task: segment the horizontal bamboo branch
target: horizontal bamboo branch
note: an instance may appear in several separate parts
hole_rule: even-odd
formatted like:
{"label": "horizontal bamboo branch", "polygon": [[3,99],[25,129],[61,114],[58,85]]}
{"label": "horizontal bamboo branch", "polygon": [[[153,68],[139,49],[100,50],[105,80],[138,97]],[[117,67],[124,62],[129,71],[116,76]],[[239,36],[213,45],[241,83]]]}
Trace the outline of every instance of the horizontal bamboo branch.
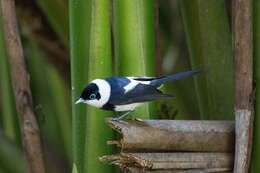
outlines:
{"label": "horizontal bamboo branch", "polygon": [[146,170],[144,171],[143,169],[139,168],[128,168],[129,172],[134,173],[206,173],[204,172],[211,173],[230,173],[233,171],[227,171],[223,169],[206,169],[208,170],[202,169],[194,169],[178,170],[152,170],[148,171]]}
{"label": "horizontal bamboo branch", "polygon": [[195,153],[191,152],[189,153],[121,153],[117,155],[104,156],[99,159],[104,162],[108,162],[112,164],[117,165],[124,169],[129,169],[140,168],[143,170],[186,170],[191,169],[200,170],[208,173],[211,169],[211,172],[221,172],[228,171],[232,170],[233,166],[233,153]]}
{"label": "horizontal bamboo branch", "polygon": [[122,151],[140,151],[155,151],[159,152],[163,151],[180,151],[213,152],[232,152],[234,147],[234,122],[230,121],[194,121],[172,120],[156,120],[134,121],[114,121],[108,118],[107,122],[111,128],[122,134],[122,138],[118,141],[110,141],[109,144],[116,144],[121,147]]}

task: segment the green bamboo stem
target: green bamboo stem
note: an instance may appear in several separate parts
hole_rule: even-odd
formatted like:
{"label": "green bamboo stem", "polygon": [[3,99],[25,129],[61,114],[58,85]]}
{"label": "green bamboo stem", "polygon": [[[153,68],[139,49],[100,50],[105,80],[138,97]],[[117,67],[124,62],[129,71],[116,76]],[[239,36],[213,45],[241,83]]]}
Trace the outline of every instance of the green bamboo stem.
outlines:
{"label": "green bamboo stem", "polygon": [[187,39],[192,67],[197,69],[201,69],[202,73],[195,78],[195,86],[197,93],[197,99],[200,110],[201,118],[206,119],[233,119],[234,90],[233,69],[231,34],[224,0],[208,0],[210,1],[195,0],[191,1],[187,0],[180,0],[180,2]]}
{"label": "green bamboo stem", "polygon": [[11,84],[9,70],[9,66],[7,62],[7,57],[5,48],[4,41],[2,26],[2,18],[0,18],[0,69],[0,88],[1,102],[0,102],[2,105],[0,106],[2,109],[1,111],[3,127],[5,135],[14,141],[18,143],[20,143],[20,135],[18,122],[17,118],[15,105],[14,101],[14,97]]}
{"label": "green bamboo stem", "polygon": [[[88,76],[90,81],[97,78],[102,78],[112,76],[111,34],[110,23],[110,1],[104,0],[91,0],[91,15],[90,38],[89,65],[88,68],[89,69]],[[87,173],[102,173],[100,172],[113,173],[113,166],[104,165],[99,161],[99,157],[112,152],[112,147],[107,145],[106,142],[109,139],[113,138],[113,133],[111,129],[105,124],[105,118],[111,115],[111,113],[103,111],[93,107],[88,107],[86,139],[85,158],[84,172]]]}
{"label": "green bamboo stem", "polygon": [[87,82],[88,70],[87,66],[88,62],[89,54],[89,44],[90,36],[89,38],[90,26],[90,19],[91,9],[90,0],[70,0],[69,3],[70,32],[71,64],[71,71],[72,103],[72,136],[73,168],[73,172],[83,173],[84,167],[84,157],[85,139],[86,117],[86,105],[82,104],[76,106],[74,103],[81,93],[84,86]]}
{"label": "green bamboo stem", "polygon": [[[126,76],[155,76],[155,44],[154,21],[154,14],[153,0],[114,0],[114,19],[115,53],[119,71],[119,75]],[[134,115],[138,115],[139,118],[149,118],[150,116],[149,105],[143,106],[133,113]],[[153,114],[153,111],[150,112]]]}
{"label": "green bamboo stem", "polygon": [[18,149],[17,145],[16,145],[8,139],[7,138],[7,137],[0,132],[0,165],[1,169],[5,172],[12,173],[25,173],[26,171],[25,161],[21,151]]}
{"label": "green bamboo stem", "polygon": [[253,2],[253,37],[254,53],[253,57],[254,63],[253,62],[254,68],[254,79],[256,82],[255,107],[254,125],[254,129],[253,136],[254,134],[253,141],[253,148],[251,162],[251,170],[250,168],[251,173],[258,173],[260,170],[260,166],[259,162],[260,156],[260,91],[258,86],[260,85],[260,68],[259,70],[260,64],[260,1],[256,0],[254,1]]}
{"label": "green bamboo stem", "polygon": [[37,0],[39,1],[35,1],[39,4],[39,6],[47,17],[47,18],[54,30],[57,34],[59,38],[60,38],[64,45],[68,47],[69,43],[69,29],[68,12],[68,8],[67,1],[65,0]]}

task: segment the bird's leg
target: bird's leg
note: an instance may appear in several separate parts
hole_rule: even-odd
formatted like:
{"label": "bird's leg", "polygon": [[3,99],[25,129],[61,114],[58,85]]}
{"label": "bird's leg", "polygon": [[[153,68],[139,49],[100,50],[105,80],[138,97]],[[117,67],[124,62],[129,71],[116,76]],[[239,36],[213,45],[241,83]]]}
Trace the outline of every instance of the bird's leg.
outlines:
{"label": "bird's leg", "polygon": [[116,117],[112,118],[113,121],[117,121],[121,120],[127,116],[130,112],[134,112],[133,111],[129,111],[123,114],[118,117]]}

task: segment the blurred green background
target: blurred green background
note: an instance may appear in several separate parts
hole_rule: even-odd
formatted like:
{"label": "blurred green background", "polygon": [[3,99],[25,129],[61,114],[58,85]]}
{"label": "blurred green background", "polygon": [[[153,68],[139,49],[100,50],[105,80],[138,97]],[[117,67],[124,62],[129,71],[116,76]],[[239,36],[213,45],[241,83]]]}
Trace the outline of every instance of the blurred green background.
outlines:
{"label": "blurred green background", "polygon": [[[133,113],[132,117],[160,119],[233,119],[234,88],[231,22],[230,1],[218,0],[98,0],[24,0],[16,1],[17,17],[31,83],[34,105],[41,131],[48,173],[68,172],[79,173],[108,173],[119,172],[116,168],[100,163],[97,157],[114,152],[114,148],[105,144],[107,140],[114,138],[113,132],[104,122],[105,118],[114,114],[84,105],[75,105],[74,103],[84,87],[90,80],[115,75],[159,76],[192,69],[202,69],[201,75],[165,85],[163,90],[174,95],[174,100],[160,101],[143,106]],[[23,155],[18,118],[16,112],[10,77],[8,59],[3,38],[2,16],[0,22],[0,173],[20,173],[27,172]],[[254,54],[255,78],[257,83],[260,75],[258,65],[260,56],[259,51],[260,21],[260,0],[254,0],[254,42],[255,50]],[[260,138],[258,131],[258,110],[256,105],[255,131],[252,173],[260,171],[259,164],[254,164],[260,156],[259,146]],[[255,102],[258,103],[258,90]]]}

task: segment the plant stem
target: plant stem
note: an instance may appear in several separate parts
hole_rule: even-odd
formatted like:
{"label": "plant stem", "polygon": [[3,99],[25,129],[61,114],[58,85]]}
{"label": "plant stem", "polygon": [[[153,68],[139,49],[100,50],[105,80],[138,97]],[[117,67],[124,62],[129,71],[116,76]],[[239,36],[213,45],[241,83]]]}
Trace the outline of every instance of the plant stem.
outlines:
{"label": "plant stem", "polygon": [[[114,17],[115,23],[114,27],[115,43],[115,52],[117,63],[118,61],[119,74],[123,76],[151,76],[155,75],[155,62],[156,58],[155,47],[154,17],[154,0],[123,0],[125,1],[118,0],[114,0]],[[134,114],[136,114],[141,118],[149,118],[151,114],[154,114],[154,112],[149,110],[149,106],[145,105],[138,109]]]}
{"label": "plant stem", "polygon": [[240,1],[232,1],[232,19],[233,41],[235,76],[235,106],[234,106],[236,125],[236,140],[235,151],[234,172],[239,173],[248,173],[250,166],[251,153],[253,138],[252,140],[253,134],[254,105],[253,78],[253,33],[252,31],[253,27],[253,23],[252,10],[253,8],[251,0],[242,0]]}
{"label": "plant stem", "polygon": [[[102,78],[107,77],[112,75],[112,64],[111,41],[110,16],[110,1],[104,0],[91,0],[91,13],[90,40],[89,57],[88,76],[90,81],[97,78]],[[103,172],[110,173],[114,172],[113,167],[105,165],[100,162],[98,158],[102,155],[106,153],[111,153],[112,147],[106,145],[107,139],[112,138],[113,134],[112,130],[105,124],[105,118],[111,114],[93,107],[89,107],[88,109],[86,139],[85,163],[84,172],[87,173],[99,173]]]}
{"label": "plant stem", "polygon": [[251,173],[255,173],[259,172],[260,168],[259,160],[260,158],[260,91],[258,86],[260,85],[260,34],[260,1],[255,0],[254,2],[253,0],[253,35],[254,53],[253,57],[254,63],[253,62],[254,68],[254,78],[257,87],[255,89],[256,93],[255,98],[255,116],[254,120],[253,145],[252,159],[251,166]]}
{"label": "plant stem", "polygon": [[9,66],[7,60],[6,52],[4,42],[3,30],[2,25],[2,18],[0,18],[0,53],[1,51],[0,58],[0,85],[1,91],[0,89],[1,95],[1,100],[2,116],[3,128],[6,136],[20,144],[20,136],[19,127],[18,123],[17,116],[15,109],[14,97],[12,89],[9,71]]}
{"label": "plant stem", "polygon": [[89,42],[90,38],[89,31],[90,33],[91,11],[91,0],[70,0],[69,3],[70,30],[70,36],[71,58],[71,69],[72,107],[72,136],[73,142],[72,146],[73,158],[73,162],[74,172],[83,173],[84,167],[85,136],[86,126],[86,105],[83,104],[79,105],[75,105],[75,102],[81,93],[83,88],[87,82],[88,71],[89,47]]}
{"label": "plant stem", "polygon": [[40,136],[40,132],[33,108],[33,104],[30,86],[23,53],[23,50],[17,26],[16,14],[15,9],[15,4],[13,0],[1,0],[1,10],[3,18],[3,23],[5,34],[5,38],[11,72],[12,80],[12,85],[15,93],[16,105],[17,111],[20,117],[20,124],[23,140],[23,144],[25,151],[28,167],[29,165],[29,172],[34,173],[44,173],[45,171],[41,141]]}

